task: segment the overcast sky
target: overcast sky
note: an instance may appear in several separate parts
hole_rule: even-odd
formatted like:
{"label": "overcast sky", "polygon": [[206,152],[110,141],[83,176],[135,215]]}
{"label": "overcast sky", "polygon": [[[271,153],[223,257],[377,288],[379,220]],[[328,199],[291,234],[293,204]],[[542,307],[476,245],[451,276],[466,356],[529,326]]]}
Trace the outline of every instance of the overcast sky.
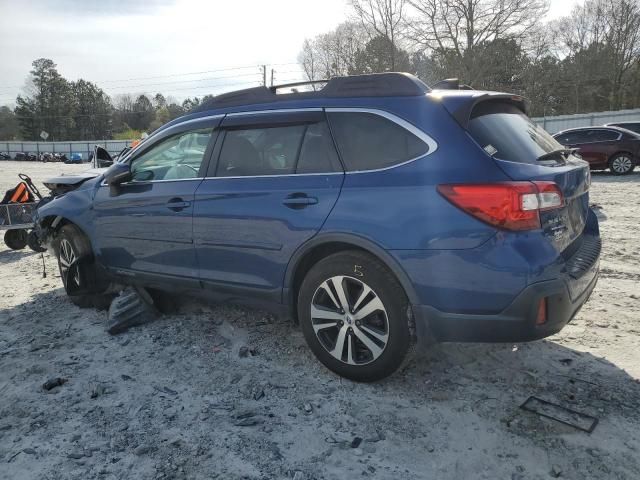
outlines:
{"label": "overcast sky", "polygon": [[[257,65],[268,64],[274,68],[276,83],[299,80],[300,74],[296,61],[303,40],[331,29],[346,19],[349,14],[346,0],[149,0],[138,1],[128,0],[0,0],[0,104],[13,104],[16,95],[22,91],[33,60],[42,57],[53,59],[63,77],[71,80],[82,78],[95,82],[111,95],[123,92],[152,94],[158,91],[180,98],[258,85],[262,76]],[[566,15],[579,0],[551,0],[550,18]]]}

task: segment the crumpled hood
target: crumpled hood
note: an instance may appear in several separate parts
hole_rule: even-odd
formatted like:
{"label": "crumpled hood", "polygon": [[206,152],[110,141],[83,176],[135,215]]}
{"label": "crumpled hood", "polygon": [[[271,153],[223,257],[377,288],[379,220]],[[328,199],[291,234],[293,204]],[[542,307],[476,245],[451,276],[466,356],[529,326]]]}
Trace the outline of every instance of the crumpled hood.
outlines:
{"label": "crumpled hood", "polygon": [[77,188],[88,180],[96,178],[102,175],[107,169],[105,168],[93,168],[77,174],[69,175],[62,175],[48,179],[43,182],[44,185],[55,194],[64,193],[73,190]]}

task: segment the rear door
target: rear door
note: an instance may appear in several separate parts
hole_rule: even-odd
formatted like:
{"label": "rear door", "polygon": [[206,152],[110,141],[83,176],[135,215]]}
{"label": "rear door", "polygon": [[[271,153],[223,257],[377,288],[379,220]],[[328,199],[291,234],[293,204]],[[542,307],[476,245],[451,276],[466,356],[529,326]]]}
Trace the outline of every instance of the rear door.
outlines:
{"label": "rear door", "polygon": [[564,155],[559,153],[546,160],[538,160],[540,156],[564,148],[556,140],[541,127],[535,124],[518,108],[514,105],[497,101],[487,101],[476,106],[469,121],[468,131],[477,143],[488,153],[492,155],[496,162],[507,175],[514,180],[523,181],[554,181],[562,191],[565,201],[565,207],[541,213],[541,223],[546,236],[558,251],[562,251],[581,234],[585,226],[588,210],[588,192],[590,184],[590,171],[588,163],[573,155]]}
{"label": "rear door", "polygon": [[319,230],[336,202],[344,176],[322,109],[310,111],[290,111],[236,114],[225,117],[214,153],[214,159],[205,178],[195,194],[194,237],[200,276],[206,288],[245,296],[248,292],[265,300],[280,301],[285,269],[293,253]]}
{"label": "rear door", "polygon": [[598,149],[598,145],[595,140],[596,138],[595,130],[583,129],[569,132],[556,136],[558,142],[567,147],[576,149],[582,159],[586,161],[594,168],[600,168],[602,161]]}
{"label": "rear door", "polygon": [[617,143],[620,139],[621,133],[612,130],[600,129],[592,129],[587,131],[588,133],[586,140],[582,144],[578,146],[580,155],[593,166],[599,168],[607,168],[609,157],[615,152]]}
{"label": "rear door", "polygon": [[196,188],[202,180],[215,139],[214,130],[221,118],[196,121],[170,129],[133,156],[129,161],[133,175],[132,181],[123,184],[114,192],[105,184],[99,188],[93,201],[96,249],[105,265],[120,274],[133,276],[141,274],[151,275],[159,279],[170,277],[180,277],[197,281],[198,274],[193,246],[193,205]]}

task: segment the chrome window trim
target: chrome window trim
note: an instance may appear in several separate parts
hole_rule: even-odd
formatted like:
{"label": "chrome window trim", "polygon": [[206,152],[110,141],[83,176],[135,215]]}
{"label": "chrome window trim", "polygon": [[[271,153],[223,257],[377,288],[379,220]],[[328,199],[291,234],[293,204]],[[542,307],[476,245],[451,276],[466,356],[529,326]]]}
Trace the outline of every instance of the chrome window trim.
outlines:
{"label": "chrome window trim", "polygon": [[[120,185],[124,186],[131,185],[138,185],[156,183],[170,182],[187,181],[202,181],[206,177],[196,177],[194,178],[172,179],[154,180],[138,181],[134,181],[124,182]],[[104,180],[100,185],[100,187],[109,186]]]}
{"label": "chrome window trim", "polygon": [[[156,180],[141,182],[127,182],[122,185],[135,184],[201,180],[238,179],[259,178],[296,177],[306,176],[349,175],[380,172],[400,167],[430,155],[438,149],[438,144],[432,137],[409,122],[389,112],[380,109],[359,107],[310,107],[306,108],[275,109],[235,112],[226,114],[227,117],[234,117],[269,114],[305,112],[320,112],[355,113],[367,113],[380,116],[398,125],[416,136],[428,146],[428,151],[423,155],[384,168],[352,171],[316,173],[299,173],[264,175],[230,176],[213,177],[209,176],[186,179]],[[180,126],[188,123],[225,117],[225,113],[189,120],[172,126]],[[130,156],[142,145],[158,134],[153,134],[131,151]],[[100,186],[108,186],[104,182]]]}
{"label": "chrome window trim", "polygon": [[370,173],[384,171],[400,167],[430,155],[438,149],[438,144],[432,137],[409,122],[389,112],[378,109],[354,107],[329,107],[324,110],[328,113],[367,113],[380,116],[394,123],[408,131],[425,143],[428,147],[428,151],[424,154],[414,158],[386,167],[374,169],[348,171],[344,172],[349,175],[364,173]]}
{"label": "chrome window trim", "polygon": [[259,115],[276,114],[280,113],[284,114],[286,113],[309,112],[322,112],[324,108],[320,107],[311,107],[307,108],[273,109],[264,110],[248,111],[228,113],[226,116],[229,117],[238,117],[248,115]]}
{"label": "chrome window trim", "polygon": [[300,173],[284,174],[262,175],[240,176],[233,176],[211,177],[204,177],[204,180],[214,180],[250,178],[269,178],[292,177],[315,176],[344,175],[347,173],[345,172],[327,172],[325,173]]}

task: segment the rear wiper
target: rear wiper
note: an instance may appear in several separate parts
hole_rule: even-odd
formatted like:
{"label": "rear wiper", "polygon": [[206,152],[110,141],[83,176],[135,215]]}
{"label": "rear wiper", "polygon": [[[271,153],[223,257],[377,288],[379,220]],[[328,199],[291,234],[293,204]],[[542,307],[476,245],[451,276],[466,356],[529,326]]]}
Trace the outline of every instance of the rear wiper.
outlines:
{"label": "rear wiper", "polygon": [[578,148],[561,148],[544,154],[538,157],[535,161],[543,161],[552,159],[559,155],[564,156],[568,156],[578,151]]}

